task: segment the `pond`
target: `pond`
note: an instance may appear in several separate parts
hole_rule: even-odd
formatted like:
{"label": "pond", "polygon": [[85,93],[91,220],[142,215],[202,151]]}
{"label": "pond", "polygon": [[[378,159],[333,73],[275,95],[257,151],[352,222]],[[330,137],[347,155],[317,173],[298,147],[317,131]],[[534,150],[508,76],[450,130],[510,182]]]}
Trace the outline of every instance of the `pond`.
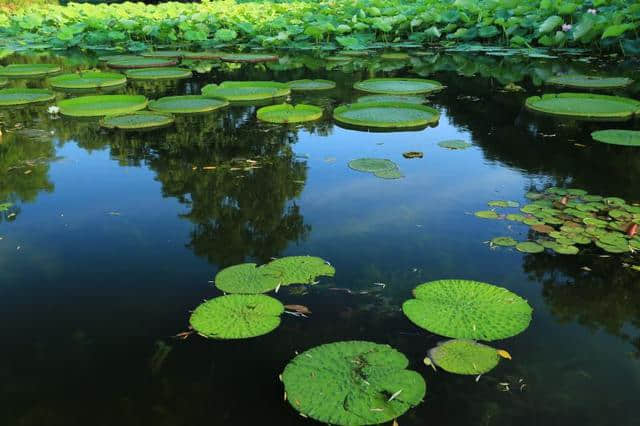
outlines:
{"label": "pond", "polygon": [[[0,214],[0,321],[4,343],[0,356],[0,423],[7,425],[244,425],[264,423],[283,425],[313,424],[284,401],[279,375],[295,355],[321,344],[347,340],[364,340],[388,344],[408,356],[409,366],[426,380],[425,400],[398,419],[400,425],[634,425],[640,386],[640,290],[640,258],[634,253],[608,253],[592,245],[571,256],[553,252],[527,253],[489,243],[496,236],[523,241],[540,237],[522,222],[478,218],[473,212],[519,213],[518,209],[488,207],[490,200],[511,200],[522,206],[531,202],[525,195],[554,187],[583,189],[590,194],[623,198],[629,205],[640,202],[640,148],[597,143],[589,134],[603,129],[640,129],[637,120],[615,123],[536,115],[523,107],[526,97],[562,91],[543,82],[557,73],[637,78],[638,64],[618,58],[497,56],[480,53],[439,51],[419,56],[396,55],[330,59],[317,53],[280,53],[280,61],[254,64],[191,63],[196,72],[189,78],[153,82],[132,80],[112,93],[145,95],[149,100],[165,96],[199,94],[205,85],[224,81],[324,79],[336,82],[335,89],[292,92],[287,101],[321,106],[323,118],[300,124],[273,124],[256,119],[256,104],[236,104],[204,114],[178,116],[174,125],[144,133],[102,129],[96,120],[49,113],[50,104],[0,109],[0,203],[7,205]],[[445,338],[417,327],[402,313],[402,304],[418,284],[441,279],[475,280],[504,287],[525,298],[533,309],[531,324],[523,333],[491,344],[512,356],[484,375],[455,375],[423,364],[427,351]],[[280,326],[267,335],[245,340],[212,340],[194,334],[183,340],[173,336],[188,330],[190,312],[204,301],[222,295],[212,282],[220,269],[245,262],[265,263],[292,254],[319,256],[336,268],[334,277],[320,277],[318,285],[290,285],[270,294],[284,303],[304,305],[313,313],[305,316],[283,315]],[[427,94],[427,103],[440,114],[437,124],[410,130],[369,131],[335,122],[330,111],[370,93],[354,90],[353,84],[374,77],[426,78],[440,82],[445,89]],[[106,67],[95,55],[40,53],[6,56],[1,63],[54,63],[69,71]],[[399,179],[385,179],[349,168],[350,161],[363,158],[390,159],[397,167]],[[639,99],[640,85],[636,82],[627,87],[597,92]],[[10,79],[7,87],[47,87],[45,79]],[[439,142],[466,141],[467,149],[446,149]],[[411,151],[423,153],[417,158],[404,158]],[[58,91],[58,99],[74,96]]]}

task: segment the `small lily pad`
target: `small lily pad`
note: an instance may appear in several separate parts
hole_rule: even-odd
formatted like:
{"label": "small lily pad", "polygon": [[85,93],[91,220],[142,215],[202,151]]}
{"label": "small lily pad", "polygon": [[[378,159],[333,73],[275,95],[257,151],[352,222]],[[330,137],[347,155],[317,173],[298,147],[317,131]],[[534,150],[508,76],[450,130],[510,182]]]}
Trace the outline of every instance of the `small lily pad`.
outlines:
{"label": "small lily pad", "polygon": [[227,54],[223,55],[220,59],[225,62],[244,63],[252,63],[269,62],[278,61],[279,57],[275,55],[263,54],[237,53],[239,54]]}
{"label": "small lily pad", "polygon": [[207,85],[202,88],[202,96],[225,99],[232,102],[245,101],[252,101],[277,98],[289,95],[291,90],[286,84],[270,81],[226,81],[219,84],[221,85],[211,84]]}
{"label": "small lily pad", "polygon": [[491,240],[491,244],[498,246],[509,247],[517,245],[517,241],[514,239],[510,237],[496,237]]}
{"label": "small lily pad", "polygon": [[640,147],[640,131],[630,130],[625,130],[611,129],[609,130],[602,130],[591,133],[592,138],[596,141],[609,144],[625,146]]}
{"label": "small lily pad", "polygon": [[566,87],[584,89],[609,89],[625,87],[633,83],[632,79],[624,77],[604,77],[581,75],[563,75],[549,78],[545,83]]}
{"label": "small lily pad", "polygon": [[84,72],[82,73],[64,74],[53,77],[48,80],[49,84],[56,89],[90,89],[120,86],[126,83],[126,77],[121,74],[116,73],[96,72]]}
{"label": "small lily pad", "polygon": [[426,102],[426,98],[418,95],[387,95],[381,94],[377,95],[375,94],[373,95],[368,95],[362,96],[357,99],[357,102],[384,102],[403,103],[418,104],[422,104]]}
{"label": "small lily pad", "polygon": [[529,242],[522,242],[517,244],[516,246],[516,250],[517,250],[524,253],[532,253],[530,254],[540,253],[544,251],[544,247],[537,243],[528,241]]}
{"label": "small lily pad", "polygon": [[555,230],[556,229],[551,226],[544,224],[539,224],[531,226],[531,229],[539,233],[543,233],[548,234],[555,231]]}
{"label": "small lily pad", "polygon": [[440,83],[436,81],[417,78],[375,78],[355,83],[354,88],[362,91],[374,93],[399,95],[422,94],[441,90],[445,87]]}
{"label": "small lily pad", "polygon": [[173,68],[169,67],[155,68],[140,68],[127,70],[125,73],[127,77],[133,80],[153,80],[176,79],[190,78],[192,74],[191,70],[183,68]]}
{"label": "small lily pad", "polygon": [[520,203],[513,201],[499,200],[495,200],[493,201],[489,201],[488,204],[489,206],[494,207],[512,208],[516,208],[520,207]]}
{"label": "small lily pad", "polygon": [[508,220],[520,222],[523,222],[526,218],[526,217],[520,214],[507,214],[505,218]]}
{"label": "small lily pad", "polygon": [[299,104],[294,106],[289,104],[280,104],[278,105],[274,105],[262,107],[258,109],[257,114],[258,119],[264,121],[274,123],[280,123],[284,124],[289,123],[295,123],[312,121],[320,119],[323,114],[322,108],[313,105]]}
{"label": "small lily pad", "polygon": [[0,77],[23,78],[27,78],[44,76],[50,74],[56,73],[61,71],[61,67],[54,64],[11,64],[4,67],[0,66]]}
{"label": "small lily pad", "polygon": [[229,102],[222,99],[210,98],[202,96],[192,95],[185,95],[181,96],[171,96],[165,97],[149,102],[149,110],[178,114],[185,114],[211,112],[229,105]]}
{"label": "small lily pad", "polygon": [[286,85],[293,91],[309,91],[328,90],[332,89],[336,87],[336,83],[332,81],[328,80],[318,79],[304,79],[300,80],[289,81]]}
{"label": "small lily pad", "polygon": [[579,250],[578,248],[572,245],[565,245],[557,244],[550,248],[555,252],[559,254],[568,255],[574,255],[578,254]]}
{"label": "small lily pad", "polygon": [[473,146],[473,145],[462,140],[446,140],[438,143],[438,146],[451,150],[463,150]]}
{"label": "small lily pad", "polygon": [[423,158],[424,155],[423,152],[417,151],[407,151],[402,154],[404,158],[410,159],[419,158]]}
{"label": "small lily pad", "polygon": [[169,126],[175,121],[172,115],[157,112],[145,111],[138,111],[136,112],[124,114],[107,116],[100,120],[100,124],[103,128],[126,130],[149,130]]}
{"label": "small lily pad", "polygon": [[78,117],[93,117],[134,112],[143,109],[147,106],[147,99],[141,95],[94,95],[73,98],[62,100],[58,102],[58,107],[63,115]]}
{"label": "small lily pad", "polygon": [[362,158],[360,159],[353,160],[348,163],[349,168],[357,171],[364,172],[373,173],[375,176],[387,179],[395,179],[403,177],[396,164],[390,160],[386,159],[370,158]]}
{"label": "small lily pad", "polygon": [[474,213],[475,216],[480,218],[487,219],[499,219],[500,215],[496,212],[492,210],[488,210],[484,211],[478,211]]}
{"label": "small lily pad", "polygon": [[465,375],[477,375],[486,373],[490,371],[498,365],[500,357],[496,349],[480,343],[470,340],[456,339],[440,343],[428,352],[428,356],[437,366],[450,373]]}
{"label": "small lily pad", "polygon": [[168,58],[150,58],[138,57],[140,58],[127,59],[111,60],[107,62],[107,66],[111,68],[118,69],[127,69],[146,68],[165,67],[169,67],[177,65],[178,61],[174,59]]}
{"label": "small lily pad", "polygon": [[361,127],[374,128],[415,128],[437,123],[439,119],[439,112],[433,108],[422,105],[405,103],[383,102],[362,103],[358,103],[339,106],[333,111],[333,115],[336,121],[349,125]]}
{"label": "small lily pad", "polygon": [[526,99],[525,106],[531,110],[547,114],[577,118],[588,119],[617,120],[628,120],[640,113],[640,101],[628,98],[613,96],[583,93],[560,93],[558,94],[547,94],[540,96],[533,96]]}
{"label": "small lily pad", "polygon": [[51,91],[44,89],[20,88],[11,88],[9,89],[0,89],[0,107],[23,105],[34,103],[46,102],[55,99],[55,94]]}

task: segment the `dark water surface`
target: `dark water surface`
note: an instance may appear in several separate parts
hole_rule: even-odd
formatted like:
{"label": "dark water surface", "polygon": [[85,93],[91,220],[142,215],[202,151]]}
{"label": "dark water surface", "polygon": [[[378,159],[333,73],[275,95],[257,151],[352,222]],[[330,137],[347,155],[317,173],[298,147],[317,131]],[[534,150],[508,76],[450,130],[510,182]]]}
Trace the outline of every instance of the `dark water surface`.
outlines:
{"label": "dark water surface", "polygon": [[[295,127],[263,124],[255,120],[255,107],[233,107],[211,114],[180,118],[173,128],[146,133],[128,134],[100,130],[95,122],[50,117],[45,106],[0,110],[0,201],[16,204],[0,217],[0,424],[9,426],[142,425],[311,425],[284,402],[278,375],[296,352],[337,340],[358,339],[387,343],[405,353],[427,382],[426,401],[400,418],[399,425],[636,425],[640,386],[640,273],[623,266],[618,255],[607,257],[588,250],[577,256],[525,255],[510,249],[491,249],[485,242],[500,234],[526,240],[529,227],[517,223],[481,220],[472,215],[494,198],[524,202],[529,189],[561,186],[582,188],[592,193],[640,202],[640,150],[596,144],[588,134],[612,124],[543,119],[522,110],[523,98],[543,91],[542,80],[555,73],[574,72],[634,76],[638,63],[519,59],[441,54],[399,63],[357,60],[344,66],[312,57],[287,56],[276,65],[214,66],[213,72],[175,83],[130,83],[124,91],[154,98],[177,93],[197,93],[204,84],[226,80],[326,78],[339,82],[336,91],[292,95],[292,101],[326,106],[323,120]],[[434,371],[422,364],[426,351],[442,339],[416,327],[399,310],[414,286],[427,281],[446,278],[474,279],[506,287],[527,298],[534,309],[532,325],[517,337],[494,343],[514,356],[480,379]],[[267,262],[272,257],[309,253],[331,261],[338,273],[314,287],[290,286],[275,295],[285,303],[307,305],[314,313],[308,319],[285,316],[280,327],[266,336],[240,341],[176,340],[171,336],[187,329],[189,312],[203,300],[220,295],[210,282],[218,269],[246,261]],[[340,128],[330,119],[332,107],[357,99],[352,83],[373,76],[429,76],[448,87],[428,100],[442,114],[438,126],[419,131],[376,133]],[[398,164],[406,178],[386,181],[348,168],[347,162],[360,157],[389,158]],[[96,65],[96,61],[81,55],[62,57],[7,57],[1,62],[59,62],[68,70]],[[448,151],[436,145],[444,139],[464,139],[475,145],[464,151]],[[262,167],[251,170],[230,170],[241,159],[254,159]],[[14,80],[9,86],[41,87],[42,80]],[[424,159],[404,160],[403,151],[424,151]],[[514,81],[527,92],[503,92],[503,86]],[[639,98],[638,83],[618,93]],[[640,129],[638,122],[612,125]],[[350,288],[354,294],[329,288]],[[388,283],[383,290],[373,282]]]}

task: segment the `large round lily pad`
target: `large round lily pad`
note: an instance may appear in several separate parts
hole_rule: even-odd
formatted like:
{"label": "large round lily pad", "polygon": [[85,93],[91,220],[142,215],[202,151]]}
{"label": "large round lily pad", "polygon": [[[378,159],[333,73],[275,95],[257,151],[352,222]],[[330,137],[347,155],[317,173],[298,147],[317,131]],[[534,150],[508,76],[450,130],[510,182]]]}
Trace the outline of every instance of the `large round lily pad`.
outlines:
{"label": "large round lily pad", "polygon": [[64,74],[53,77],[48,80],[49,84],[54,88],[59,89],[90,89],[111,87],[120,86],[126,83],[126,77],[118,73],[94,72],[85,72],[81,73]]}
{"label": "large round lily pad", "polygon": [[94,95],[90,96],[85,96],[62,100],[58,102],[58,106],[63,115],[78,117],[93,117],[120,114],[128,113],[144,109],[147,105],[147,99],[141,95]]}
{"label": "large round lily pad", "polygon": [[609,130],[604,130],[592,132],[591,135],[593,139],[599,142],[616,145],[640,147],[640,131],[611,129]]}
{"label": "large round lily pad", "polygon": [[132,69],[141,68],[164,67],[168,67],[176,65],[178,62],[177,60],[169,58],[150,58],[140,57],[133,59],[127,59],[111,60],[107,62],[107,66],[116,69]]}
{"label": "large round lily pad", "polygon": [[228,105],[229,103],[223,99],[209,98],[203,96],[191,95],[185,95],[181,96],[171,96],[165,97],[149,102],[149,109],[162,112],[180,114],[199,113],[210,112],[219,109]]}
{"label": "large round lily pad", "polygon": [[456,339],[447,341],[439,344],[428,352],[428,356],[434,364],[446,371],[452,373],[466,375],[477,375],[487,373],[497,366],[500,359],[498,352],[492,347],[470,340]]}
{"label": "large round lily pad", "polygon": [[127,70],[125,73],[128,78],[135,80],[151,80],[174,79],[190,78],[192,75],[192,71],[188,69],[182,68],[169,67],[163,68],[143,68]]}
{"label": "large round lily pad", "polygon": [[373,95],[368,95],[362,96],[357,99],[357,102],[386,102],[403,103],[418,104],[422,104],[427,100],[423,97],[418,95],[393,95],[375,94]]}
{"label": "large round lily pad", "polygon": [[159,128],[167,126],[173,123],[174,119],[172,115],[163,113],[148,111],[140,111],[124,114],[107,116],[100,120],[100,124],[103,128],[126,130],[147,130]]}
{"label": "large round lily pad", "polygon": [[296,80],[290,81],[286,84],[291,90],[296,91],[310,91],[327,90],[332,89],[336,87],[336,83],[332,81],[328,80],[318,79],[304,79],[300,80]]}
{"label": "large round lily pad", "polygon": [[595,89],[611,89],[624,87],[630,85],[633,81],[632,79],[624,77],[604,77],[581,75],[563,75],[549,78],[546,83],[561,86],[574,88]]}
{"label": "large round lily pad", "polygon": [[436,81],[417,78],[375,78],[355,83],[354,88],[362,91],[374,93],[401,95],[428,93],[444,89],[442,84]]}
{"label": "large round lily pad", "polygon": [[278,327],[281,321],[280,316],[284,311],[284,306],[277,299],[264,295],[226,295],[209,300],[198,306],[193,312],[190,318],[190,325],[201,335],[208,338],[223,339],[241,339],[254,337],[266,334]]}
{"label": "large round lily pad", "polygon": [[320,107],[311,105],[299,104],[294,106],[289,104],[280,104],[278,105],[274,105],[262,107],[258,109],[257,114],[258,119],[264,121],[274,123],[295,123],[313,121],[322,117],[324,111]]}
{"label": "large round lily pad", "polygon": [[0,67],[0,77],[25,78],[42,76],[59,72],[61,70],[60,66],[53,64],[11,64],[4,67]]}
{"label": "large round lily pad", "polygon": [[529,109],[537,112],[554,115],[596,120],[596,119],[607,120],[627,120],[640,113],[640,102],[633,99],[621,97],[604,95],[581,93],[560,93],[558,94],[547,94],[540,96],[533,96],[526,99],[525,106]]}
{"label": "large round lily pad", "polygon": [[376,176],[386,179],[393,179],[402,178],[403,176],[398,167],[393,161],[387,159],[371,158],[359,158],[361,159],[352,160],[348,163],[348,167],[354,170],[368,173],[372,173]]}
{"label": "large round lily pad", "polygon": [[55,98],[55,94],[48,90],[43,89],[21,88],[0,89],[0,106],[6,106],[23,105],[33,103],[44,102],[52,100]]}
{"label": "large round lily pad", "polygon": [[454,279],[429,282],[420,285],[413,290],[414,298],[404,302],[402,308],[404,313],[413,323],[435,334],[460,339],[497,340],[517,335],[526,329],[530,323],[532,310],[526,300],[504,288],[481,282]]}
{"label": "large round lily pad", "polygon": [[274,55],[264,54],[238,53],[240,54],[227,54],[223,55],[220,59],[225,62],[246,63],[273,62],[279,60],[278,56]]}
{"label": "large round lily pad", "polygon": [[277,277],[278,281],[278,285],[284,286],[294,284],[313,284],[318,277],[323,276],[333,277],[335,273],[335,269],[323,259],[319,257],[309,256],[288,256],[273,260],[267,264],[263,266],[266,273]]}
{"label": "large round lily pad", "polygon": [[269,99],[281,97],[289,95],[291,90],[286,84],[272,81],[224,81],[220,85],[212,84],[207,85],[202,88],[202,96],[225,99],[233,102],[244,101],[251,101]]}
{"label": "large round lily pad", "polygon": [[361,102],[340,106],[333,110],[333,115],[336,121],[349,125],[361,127],[374,128],[408,128],[423,127],[428,125],[437,123],[439,119],[439,112],[433,108],[427,106],[415,104],[390,102],[373,102],[369,103]]}
{"label": "large round lily pad", "polygon": [[281,275],[276,271],[270,271],[263,266],[258,266],[254,263],[243,263],[245,264],[234,265],[223,269],[218,272],[215,278],[215,285],[221,290],[227,293],[236,293],[251,294],[264,293],[275,289],[279,285]]}
{"label": "large round lily pad", "polygon": [[327,424],[351,426],[378,424],[393,420],[421,402],[426,392],[426,385],[421,375],[414,371],[406,369],[409,363],[404,355],[389,346],[363,341],[346,341],[322,345],[303,352],[288,363],[281,376],[283,381],[287,399],[293,408],[305,416]]}

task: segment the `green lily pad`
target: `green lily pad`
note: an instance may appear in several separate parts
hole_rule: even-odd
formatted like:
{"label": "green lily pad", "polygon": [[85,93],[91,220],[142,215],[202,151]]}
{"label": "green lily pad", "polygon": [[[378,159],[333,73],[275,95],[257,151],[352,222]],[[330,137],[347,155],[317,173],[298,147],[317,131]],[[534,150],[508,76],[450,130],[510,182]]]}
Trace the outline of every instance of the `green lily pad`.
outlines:
{"label": "green lily pad", "polygon": [[438,143],[438,146],[451,150],[463,150],[473,146],[473,145],[462,140],[446,140]]}
{"label": "green lily pad", "polygon": [[529,253],[533,254],[536,253],[540,253],[544,251],[544,247],[534,242],[521,242],[516,245],[516,250],[517,250],[524,253]]}
{"label": "green lily pad", "polygon": [[183,52],[183,58],[190,60],[215,60],[219,59],[226,54],[225,52],[215,51],[210,51],[192,52],[186,51],[188,52]]}
{"label": "green lily pad", "polygon": [[353,88],[366,92],[383,94],[404,95],[428,93],[441,90],[445,87],[442,84],[436,81],[417,78],[375,78],[355,83]]}
{"label": "green lily pad", "polygon": [[205,302],[197,307],[192,313],[189,321],[191,326],[197,333],[207,338],[222,339],[241,339],[254,337],[266,334],[278,327],[281,321],[280,316],[284,311],[284,306],[276,299],[262,294],[244,295],[228,295],[214,298]]}
{"label": "green lily pad", "polygon": [[477,375],[487,373],[497,366],[500,359],[498,352],[493,348],[483,344],[470,340],[457,339],[445,341],[428,351],[428,356],[434,364],[446,371],[451,373],[465,375]]}
{"label": "green lily pad", "polygon": [[328,80],[318,79],[303,79],[299,80],[289,81],[286,85],[293,91],[308,91],[327,90],[332,89],[336,87],[336,83],[332,81]]}
{"label": "green lily pad", "polygon": [[380,424],[393,420],[421,402],[426,392],[426,386],[421,374],[407,369],[409,362],[404,355],[389,346],[363,341],[346,341],[321,345],[301,353],[288,363],[281,376],[287,399],[293,408],[305,416],[326,424],[349,426]]}
{"label": "green lily pad", "polygon": [[211,84],[207,85],[202,88],[202,96],[225,99],[232,102],[245,101],[251,101],[278,98],[289,95],[291,90],[286,84],[270,81],[226,81],[219,84],[221,85]]}
{"label": "green lily pad", "polygon": [[140,68],[127,70],[125,73],[127,77],[133,80],[151,80],[174,79],[192,78],[192,71],[184,68],[173,68],[169,67],[167,68]]}
{"label": "green lily pad", "polygon": [[4,67],[0,66],[0,77],[23,78],[38,77],[59,72],[62,68],[60,66],[53,64],[11,64]]}
{"label": "green lily pad", "polygon": [[62,100],[58,102],[58,106],[63,115],[78,117],[93,117],[120,114],[134,112],[143,109],[147,106],[147,99],[141,95],[93,95],[73,98]]}
{"label": "green lily pad", "polygon": [[478,211],[474,213],[475,216],[480,218],[487,219],[499,219],[500,215],[496,212],[492,210],[488,210],[484,211]]}
{"label": "green lily pad", "polygon": [[616,145],[627,146],[640,147],[640,131],[611,129],[609,130],[594,131],[591,135],[593,139],[599,142]]}
{"label": "green lily pad", "polygon": [[149,102],[149,110],[158,111],[168,113],[180,114],[201,113],[214,111],[230,104],[226,100],[194,95],[184,95],[182,96],[171,96],[165,97]]}
{"label": "green lily pad", "polygon": [[604,197],[597,195],[591,195],[587,194],[587,195],[580,196],[582,197],[580,198],[586,202],[598,202],[602,201]]}
{"label": "green lily pad", "polygon": [[100,124],[103,128],[126,130],[146,130],[155,129],[171,125],[174,121],[173,115],[156,112],[146,111],[139,111],[125,114],[107,116],[100,120]]}
{"label": "green lily pad", "polygon": [[602,228],[606,227],[609,223],[603,220],[591,217],[583,217],[583,222],[585,225],[594,226]]}
{"label": "green lily pad", "polygon": [[578,248],[572,245],[565,245],[557,244],[550,248],[555,252],[559,254],[568,255],[574,255],[578,254],[579,250]]}
{"label": "green lily pad", "polygon": [[3,87],[7,85],[9,80],[6,78],[0,78],[0,87]]}
{"label": "green lily pad", "polygon": [[275,289],[280,282],[280,275],[265,268],[265,266],[258,266],[253,263],[245,263],[228,267],[223,269],[218,272],[215,278],[215,285],[221,290],[227,293],[232,293],[255,294],[268,292]]}
{"label": "green lily pad", "polygon": [[496,201],[489,201],[488,204],[489,206],[494,207],[513,208],[517,208],[521,206],[518,202],[512,201],[498,200],[494,200]]}
{"label": "green lily pad", "polygon": [[394,179],[403,177],[402,173],[399,170],[397,165],[392,161],[387,159],[369,158],[362,158],[360,159],[353,160],[348,163],[349,168],[357,171],[364,172],[373,173],[375,176],[388,179]]}
{"label": "green lily pad", "polygon": [[259,54],[241,53],[239,54],[227,54],[223,55],[220,59],[225,62],[244,63],[252,63],[269,62],[278,61],[279,57],[275,55],[263,54]]}
{"label": "green lily pad", "polygon": [[596,239],[595,244],[595,245],[599,247],[605,251],[609,253],[617,254],[629,252],[630,250],[629,246],[628,245],[626,246],[612,245],[604,243]]}
{"label": "green lily pad", "polygon": [[330,56],[323,58],[327,61],[332,62],[349,62],[353,60],[354,59],[349,56],[339,55],[333,55],[335,56]]}
{"label": "green lily pad", "polygon": [[257,116],[259,120],[274,123],[280,123],[284,124],[289,123],[295,123],[312,121],[320,119],[323,114],[322,108],[313,105],[299,104],[294,106],[289,104],[280,104],[278,105],[274,105],[262,107],[257,110]]}
{"label": "green lily pad", "polygon": [[12,106],[51,101],[51,100],[55,99],[55,94],[51,91],[43,89],[21,88],[11,88],[9,89],[0,89],[0,107]]}
{"label": "green lily pad", "polygon": [[623,206],[627,203],[624,199],[617,197],[607,197],[602,200],[608,205],[615,206]]}
{"label": "green lily pad", "polygon": [[388,169],[379,171],[374,173],[375,176],[384,179],[399,179],[404,177],[404,176],[400,170],[396,168],[397,169]]}
{"label": "green lily pad", "polygon": [[335,275],[335,269],[322,258],[310,256],[288,256],[273,260],[262,267],[267,274],[277,277],[278,285],[286,286],[293,284],[313,284],[318,277],[323,276],[331,277]]}
{"label": "green lily pad", "polygon": [[157,51],[153,51],[141,53],[141,57],[156,58],[180,58],[184,57],[184,52],[176,50],[159,50]]}
{"label": "green lily pad", "polygon": [[404,313],[414,324],[435,334],[460,339],[497,340],[517,335],[527,328],[531,320],[532,310],[526,300],[504,288],[481,282],[454,279],[429,282],[420,285],[413,290],[414,298],[404,302],[402,308]]}
{"label": "green lily pad", "polygon": [[133,60],[138,59],[141,57],[137,55],[125,54],[121,54],[123,55],[106,55],[98,57],[98,60],[102,62],[116,61],[125,60]]}
{"label": "green lily pad", "polygon": [[491,240],[491,244],[498,246],[508,247],[517,245],[517,241],[514,239],[510,237],[496,237]]}
{"label": "green lily pad", "polygon": [[573,88],[586,89],[609,89],[625,87],[633,83],[632,79],[624,77],[604,77],[581,75],[563,75],[549,78],[545,83],[556,85]]}
{"label": "green lily pad", "polygon": [[526,99],[525,106],[531,110],[547,114],[586,119],[592,119],[613,120],[618,121],[627,120],[640,113],[640,102],[633,99],[621,97],[604,95],[581,93],[560,93],[558,94],[547,94],[540,96],[533,96]]}
{"label": "green lily pad", "polygon": [[518,214],[507,214],[505,218],[508,220],[513,221],[523,222],[526,218],[525,216]]}
{"label": "green lily pad", "polygon": [[526,198],[532,200],[538,200],[543,198],[544,196],[544,194],[535,192],[527,192],[525,195]]}
{"label": "green lily pad", "polygon": [[126,83],[126,77],[121,74],[116,73],[96,72],[82,72],[84,73],[64,74],[50,78],[48,81],[51,86],[56,89],[87,89],[102,88],[120,86]]}
{"label": "green lily pad", "polygon": [[362,102],[353,104],[343,105],[334,109],[333,114],[334,119],[341,123],[354,126],[372,128],[410,128],[423,127],[428,125],[437,123],[439,119],[439,112],[433,108],[422,105],[405,103],[385,102],[378,102],[366,103]]}
{"label": "green lily pad", "polygon": [[138,57],[140,58],[128,59],[111,60],[107,62],[107,66],[111,68],[118,69],[128,69],[145,68],[166,67],[170,67],[175,65],[179,62],[177,60],[169,58],[150,58]]}
{"label": "green lily pad", "polygon": [[357,99],[357,102],[388,102],[399,103],[422,104],[426,102],[426,100],[424,97],[416,95],[382,95],[368,95],[362,96]]}
{"label": "green lily pad", "polygon": [[404,53],[384,53],[380,55],[380,58],[384,60],[398,60],[402,61],[407,60],[411,57],[408,54]]}

